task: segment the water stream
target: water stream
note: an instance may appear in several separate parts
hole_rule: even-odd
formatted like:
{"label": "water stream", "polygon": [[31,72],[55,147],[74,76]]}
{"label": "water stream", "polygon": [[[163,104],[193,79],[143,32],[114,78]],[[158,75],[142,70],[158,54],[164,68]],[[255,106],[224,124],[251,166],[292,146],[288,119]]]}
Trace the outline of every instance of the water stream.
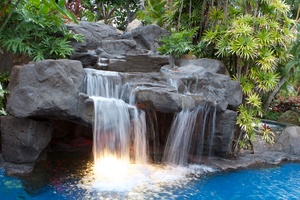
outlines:
{"label": "water stream", "polygon": [[[179,113],[175,114],[166,144],[162,159],[159,165],[149,162],[157,159],[149,157],[149,138],[155,139],[159,135],[155,131],[155,124],[146,125],[146,122],[153,123],[156,119],[146,119],[146,116],[151,116],[144,111],[137,108],[135,100],[135,89],[129,84],[123,85],[121,78],[117,72],[111,72],[89,69],[85,69],[84,90],[89,97],[93,99],[94,105],[93,144],[94,170],[94,175],[96,179],[91,179],[99,190],[122,190],[125,184],[127,189],[143,187],[145,191],[145,184],[149,187],[158,183],[163,186],[169,178],[173,180],[180,180],[188,174],[192,172],[188,166],[190,162],[190,155],[192,155],[194,160],[197,158],[201,159],[203,153],[205,140],[209,140],[210,145],[213,140],[214,124],[216,110],[209,105],[199,106],[192,110],[184,109]],[[151,150],[159,151],[155,147]],[[151,132],[148,136],[147,129]],[[207,151],[211,151],[210,146]]]}

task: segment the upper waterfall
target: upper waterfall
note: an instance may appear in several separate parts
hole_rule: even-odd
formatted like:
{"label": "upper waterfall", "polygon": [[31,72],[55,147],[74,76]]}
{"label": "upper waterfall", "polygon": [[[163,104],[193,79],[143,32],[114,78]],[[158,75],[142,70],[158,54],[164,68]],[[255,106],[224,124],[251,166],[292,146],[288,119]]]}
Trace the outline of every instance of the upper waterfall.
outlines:
{"label": "upper waterfall", "polygon": [[118,73],[91,69],[85,69],[85,76],[84,80],[86,92],[94,102],[94,114],[93,135],[94,139],[93,146],[94,159],[95,163],[104,159],[108,156],[112,156],[125,162],[130,163],[130,162],[135,163],[143,164],[147,162],[146,130],[145,115],[143,111],[137,109],[133,100],[132,100],[131,105],[122,100],[121,97],[123,86],[121,80],[121,78]]}

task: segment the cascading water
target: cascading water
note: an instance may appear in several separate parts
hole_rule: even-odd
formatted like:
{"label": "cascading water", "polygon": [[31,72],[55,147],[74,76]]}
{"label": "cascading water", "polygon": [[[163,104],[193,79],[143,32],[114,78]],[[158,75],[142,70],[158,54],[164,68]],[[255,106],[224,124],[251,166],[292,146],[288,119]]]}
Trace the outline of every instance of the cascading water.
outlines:
{"label": "cascading water", "polygon": [[[145,164],[147,160],[146,148],[146,131],[145,116],[144,112],[138,110],[134,105],[130,105],[124,102],[120,97],[122,93],[121,77],[115,72],[99,71],[91,69],[86,69],[85,80],[87,94],[94,102],[94,106],[93,143],[93,150],[96,176],[107,176],[111,171],[111,167],[119,167],[114,170],[119,172],[124,170],[124,165],[131,163],[141,164]],[[105,171],[110,169],[110,172]]]}
{"label": "cascading water", "polygon": [[166,163],[176,165],[187,165],[189,161],[189,156],[193,156],[193,161],[199,162],[203,154],[204,144],[205,141],[208,141],[208,154],[211,154],[215,129],[215,123],[216,109],[206,104],[207,105],[197,107],[192,110],[183,109],[180,113],[175,115],[168,138],[163,157],[163,161]]}
{"label": "cascading water", "polygon": [[[189,155],[193,161],[200,162],[201,157],[204,153],[204,149],[206,155],[212,156],[213,152],[213,143],[215,135],[216,107],[215,101],[212,105],[206,104],[202,106],[199,106],[191,110],[184,108],[180,113],[176,114],[172,124],[171,128],[164,153],[163,160],[164,162],[175,165],[187,165],[190,158],[189,159]],[[177,79],[171,78],[167,80],[170,85],[174,87],[177,91],[189,96],[197,93],[197,86],[199,82],[198,78],[195,77],[194,80],[188,80],[182,81]]]}
{"label": "cascading water", "polygon": [[[149,142],[156,146],[158,137],[156,117],[155,112],[145,112],[136,108],[135,95],[136,88],[130,84],[122,85],[121,78],[118,73],[89,69],[85,69],[84,91],[94,102],[93,146],[94,164],[94,174],[97,181],[95,187],[105,191],[115,190],[119,191],[124,189],[138,188],[144,192],[154,185],[169,184],[175,181],[185,179],[186,175],[192,173],[197,174],[212,170],[209,168],[197,167],[185,168],[189,161],[189,154],[198,152],[195,156],[202,156],[199,152],[203,150],[205,128],[199,128],[199,123],[207,124],[205,107],[198,107],[190,111],[186,109],[177,114],[173,122],[162,161],[170,165],[151,165],[147,162],[148,158]],[[190,142],[196,138],[201,143]],[[146,119],[146,115],[149,117],[152,119]],[[195,146],[197,146],[198,150],[194,150]],[[158,158],[152,158],[156,162]],[[146,121],[151,124],[147,126]],[[155,147],[151,149],[156,151]]]}

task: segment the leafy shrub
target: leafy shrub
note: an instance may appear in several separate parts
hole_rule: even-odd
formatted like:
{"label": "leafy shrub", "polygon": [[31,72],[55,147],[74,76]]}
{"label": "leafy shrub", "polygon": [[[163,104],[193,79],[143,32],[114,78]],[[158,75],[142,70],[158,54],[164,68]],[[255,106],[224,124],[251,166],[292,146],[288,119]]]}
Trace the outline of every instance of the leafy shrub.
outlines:
{"label": "leafy shrub", "polygon": [[26,0],[19,3],[15,8],[13,4],[10,8],[7,8],[6,15],[0,19],[0,23],[8,19],[8,24],[1,29],[0,40],[0,45],[8,50],[16,54],[26,54],[31,57],[34,61],[52,58],[52,59],[65,58],[71,54],[73,50],[70,44],[70,39],[74,39],[80,41],[84,38],[80,35],[74,34],[67,29],[64,23],[64,18],[70,18],[76,20],[72,14],[65,9],[65,0],[59,0],[57,5],[54,0],[44,0],[40,1],[34,0]]}
{"label": "leafy shrub", "polygon": [[192,43],[192,39],[197,29],[194,29],[190,30],[186,30],[179,32],[173,33],[169,36],[164,36],[161,40],[161,42],[164,44],[157,49],[161,54],[171,55],[177,58],[192,51],[193,51],[194,47]]}
{"label": "leafy shrub", "polygon": [[282,113],[275,111],[271,110],[267,110],[269,111],[266,111],[265,115],[262,117],[265,119],[274,120],[272,121],[277,121],[281,114]]}
{"label": "leafy shrub", "polygon": [[260,129],[260,133],[262,133],[262,137],[266,142],[270,144],[274,144],[275,135],[271,128],[270,127],[270,126],[265,123],[261,125]]}

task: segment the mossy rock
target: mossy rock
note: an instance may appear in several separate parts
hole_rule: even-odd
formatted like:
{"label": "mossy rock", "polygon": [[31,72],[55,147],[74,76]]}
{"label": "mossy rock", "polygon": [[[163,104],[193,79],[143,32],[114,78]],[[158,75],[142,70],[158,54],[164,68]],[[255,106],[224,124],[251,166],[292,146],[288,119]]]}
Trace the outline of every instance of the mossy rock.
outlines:
{"label": "mossy rock", "polygon": [[277,121],[280,122],[292,124],[299,126],[300,126],[299,115],[297,112],[290,110],[288,110],[282,114],[278,119]]}

